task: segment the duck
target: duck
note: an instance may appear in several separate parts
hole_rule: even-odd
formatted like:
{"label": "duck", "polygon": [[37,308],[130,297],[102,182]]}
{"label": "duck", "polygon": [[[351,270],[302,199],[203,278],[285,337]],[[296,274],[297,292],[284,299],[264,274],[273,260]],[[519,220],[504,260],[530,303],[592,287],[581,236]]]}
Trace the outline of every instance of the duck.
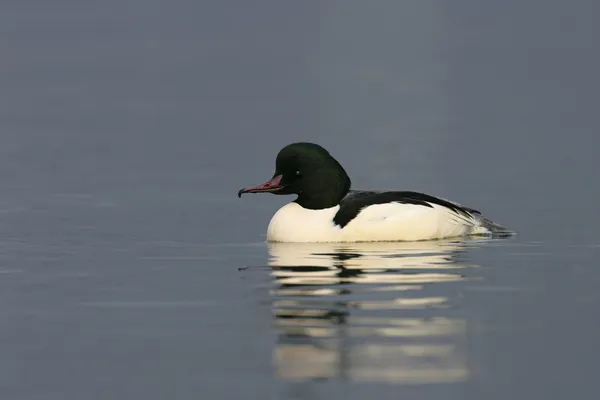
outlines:
{"label": "duck", "polygon": [[389,242],[433,240],[473,236],[506,236],[515,233],[483,216],[479,211],[439,197],[412,191],[351,190],[351,179],[338,161],[323,147],[315,143],[297,142],[285,146],[277,154],[274,173],[271,179],[260,185],[243,188],[238,191],[238,197],[251,193],[269,193],[277,195],[297,195],[296,199],[280,208],[272,217],[267,229],[267,242],[325,243],[338,242]]}

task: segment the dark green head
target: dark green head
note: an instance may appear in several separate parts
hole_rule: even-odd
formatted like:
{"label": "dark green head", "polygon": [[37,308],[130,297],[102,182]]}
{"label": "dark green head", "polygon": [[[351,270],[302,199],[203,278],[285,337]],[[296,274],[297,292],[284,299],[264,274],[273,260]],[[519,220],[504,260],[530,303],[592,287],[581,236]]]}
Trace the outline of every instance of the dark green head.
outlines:
{"label": "dark green head", "polygon": [[240,197],[244,193],[259,193],[266,192],[283,195],[290,194],[295,194],[299,196],[295,201],[304,208],[315,209],[329,208],[337,205],[340,201],[349,191],[351,182],[343,167],[321,146],[311,143],[293,143],[283,148],[277,156],[275,172],[272,179],[261,185],[242,189],[237,193]]}

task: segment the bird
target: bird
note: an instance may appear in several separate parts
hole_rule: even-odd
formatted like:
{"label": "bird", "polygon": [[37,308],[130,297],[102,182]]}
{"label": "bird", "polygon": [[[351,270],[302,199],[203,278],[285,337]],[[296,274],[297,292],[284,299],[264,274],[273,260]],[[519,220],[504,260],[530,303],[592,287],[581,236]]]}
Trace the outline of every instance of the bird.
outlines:
{"label": "bird", "polygon": [[247,193],[270,193],[278,195],[297,195],[296,199],[280,208],[273,216],[267,228],[267,242],[364,242],[419,241],[472,236],[510,236],[514,232],[484,217],[479,211],[439,197],[412,191],[351,190],[351,179],[338,161],[324,148],[317,143],[297,142],[285,146],[277,154],[274,173],[271,179],[260,185],[238,190],[238,198]]}

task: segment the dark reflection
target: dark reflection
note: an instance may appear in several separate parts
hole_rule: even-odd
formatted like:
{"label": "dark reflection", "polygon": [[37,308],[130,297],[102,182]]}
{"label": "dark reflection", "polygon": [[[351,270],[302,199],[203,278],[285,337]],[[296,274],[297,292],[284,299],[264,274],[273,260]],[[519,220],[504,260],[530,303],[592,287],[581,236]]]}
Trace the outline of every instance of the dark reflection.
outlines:
{"label": "dark reflection", "polygon": [[475,277],[473,273],[465,274],[465,269],[475,268],[460,261],[466,245],[462,242],[436,241],[438,242],[341,244],[302,244],[280,243],[269,244],[270,262],[274,284],[272,291],[275,322],[279,337],[274,353],[274,361],[277,372],[283,378],[296,380],[317,379],[341,379],[398,383],[419,383],[452,382],[467,380],[469,373],[462,348],[465,331],[465,321],[447,315],[454,299],[453,291],[446,285]]}

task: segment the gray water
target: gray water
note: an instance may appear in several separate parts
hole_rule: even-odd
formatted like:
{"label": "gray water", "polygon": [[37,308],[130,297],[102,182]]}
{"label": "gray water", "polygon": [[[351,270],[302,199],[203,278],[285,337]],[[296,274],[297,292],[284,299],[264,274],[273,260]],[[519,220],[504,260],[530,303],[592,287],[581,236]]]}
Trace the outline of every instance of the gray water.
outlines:
{"label": "gray water", "polygon": [[[589,1],[376,1],[228,1],[4,1],[0,6],[0,183],[0,399],[17,399],[589,399],[597,397],[600,348],[600,238],[598,137],[600,4]],[[237,199],[237,189],[269,179],[278,149],[299,140],[319,142],[335,155],[350,173],[355,188],[388,188],[425,191],[476,208],[520,233],[513,239],[377,245],[265,245],[265,230],[273,211],[291,199],[264,194]]]}

